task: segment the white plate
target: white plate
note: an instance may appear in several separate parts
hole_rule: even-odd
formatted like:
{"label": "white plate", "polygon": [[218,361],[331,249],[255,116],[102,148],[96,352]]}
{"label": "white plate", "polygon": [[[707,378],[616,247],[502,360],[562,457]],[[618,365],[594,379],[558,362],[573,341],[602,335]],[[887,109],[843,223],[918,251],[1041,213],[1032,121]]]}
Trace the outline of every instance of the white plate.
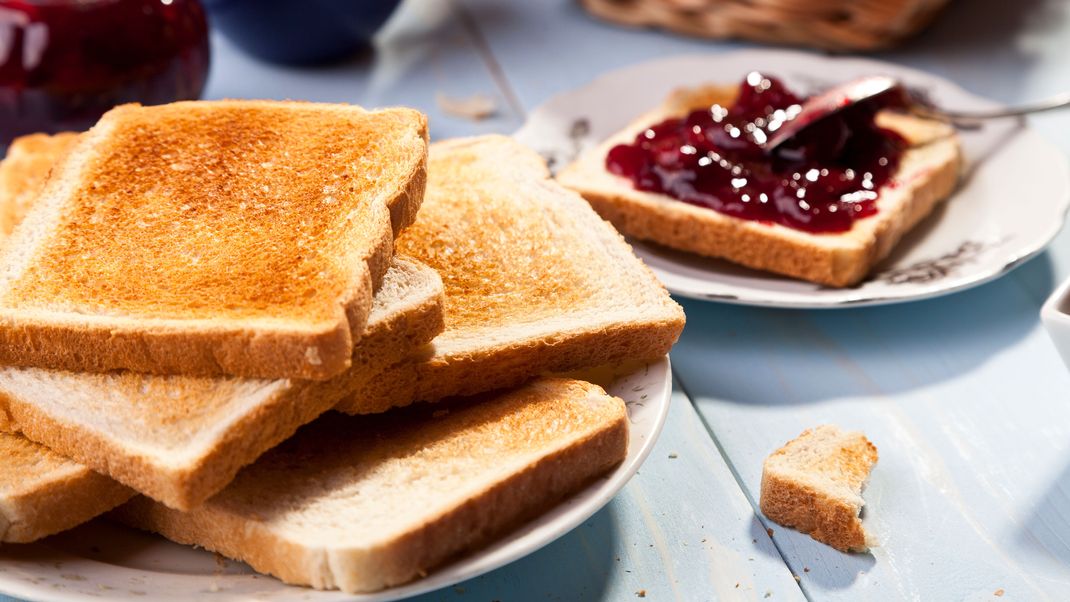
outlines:
{"label": "white plate", "polygon": [[[1042,250],[1061,228],[1070,199],[1070,178],[1065,157],[1036,132],[1011,120],[988,123],[982,130],[961,133],[966,165],[961,187],[945,205],[908,235],[867,281],[854,288],[833,289],[760,272],[632,240],[634,248],[672,292],[687,297],[753,305],[814,308],[891,303],[932,297],[972,287],[1000,276]],[[829,57],[798,52],[754,50],[715,55],[680,56],[634,65],[605,75],[579,89],[556,96],[532,112],[527,122],[514,136],[546,156],[552,167],[561,167],[658,104],[675,88],[710,82],[736,82],[755,69],[783,78],[789,86],[808,93],[863,75],[889,74],[928,94],[937,104],[960,109],[984,109],[998,106],[936,76],[884,62],[865,59]]]}
{"label": "white plate", "polygon": [[25,599],[62,601],[109,600],[182,601],[205,598],[221,602],[252,599],[276,601],[337,602],[343,600],[366,602],[396,600],[445,587],[476,577],[536,551],[581,524],[606,504],[636,472],[650,452],[665,421],[671,397],[671,375],[668,357],[651,364],[579,375],[604,385],[609,392],[626,400],[631,424],[629,448],[625,462],[607,476],[492,545],[433,571],[429,576],[411,584],[368,595],[351,595],[286,585],[273,578],[258,574],[243,564],[100,520],[34,544],[0,546],[0,592]]}

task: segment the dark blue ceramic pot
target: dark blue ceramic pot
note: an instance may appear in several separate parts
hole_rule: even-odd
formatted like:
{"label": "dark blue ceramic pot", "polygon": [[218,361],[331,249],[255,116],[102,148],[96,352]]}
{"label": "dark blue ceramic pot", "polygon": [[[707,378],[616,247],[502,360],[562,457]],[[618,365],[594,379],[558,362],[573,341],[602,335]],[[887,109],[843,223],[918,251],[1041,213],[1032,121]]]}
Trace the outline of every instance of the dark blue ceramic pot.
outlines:
{"label": "dark blue ceramic pot", "polygon": [[315,64],[343,59],[368,46],[373,35],[387,21],[401,0],[201,0],[209,13],[211,26],[219,30],[238,46],[250,54],[267,61],[289,64]]}

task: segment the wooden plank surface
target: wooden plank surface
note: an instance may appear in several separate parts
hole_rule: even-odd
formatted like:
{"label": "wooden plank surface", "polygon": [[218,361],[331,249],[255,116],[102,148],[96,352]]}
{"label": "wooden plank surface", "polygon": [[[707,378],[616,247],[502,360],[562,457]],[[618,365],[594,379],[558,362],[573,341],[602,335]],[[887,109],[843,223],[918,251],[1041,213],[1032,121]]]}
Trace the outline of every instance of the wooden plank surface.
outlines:
{"label": "wooden plank surface", "polygon": [[[377,38],[374,50],[337,64],[314,67],[283,67],[261,62],[242,53],[219,34],[213,35],[213,61],[205,95],[206,99],[233,98],[297,99],[324,102],[349,102],[371,107],[402,105],[418,108],[428,115],[432,138],[437,139],[459,136],[512,131],[522,123],[522,119],[499,88],[487,63],[488,57],[473,38],[470,28],[451,3],[432,0],[411,0],[403,5]],[[436,99],[440,94],[455,99],[463,99],[478,94],[489,96],[499,110],[492,118],[476,121],[450,114],[442,110]]]}

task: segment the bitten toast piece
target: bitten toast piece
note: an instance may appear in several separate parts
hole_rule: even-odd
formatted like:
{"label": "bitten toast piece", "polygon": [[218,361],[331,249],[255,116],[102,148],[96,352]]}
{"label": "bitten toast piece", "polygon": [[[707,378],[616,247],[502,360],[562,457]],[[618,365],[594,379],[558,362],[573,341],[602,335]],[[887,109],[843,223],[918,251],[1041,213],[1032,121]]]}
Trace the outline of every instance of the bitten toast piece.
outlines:
{"label": "bitten toast piece", "polygon": [[878,456],[876,447],[860,432],[845,432],[833,425],[824,425],[804,431],[801,435],[773,453],[764,461],[760,498],[760,510],[769,519],[779,524],[794,528],[841,551],[866,551],[870,544],[859,516],[864,503],[861,493]]}
{"label": "bitten toast piece", "polygon": [[332,415],[315,422],[241,472],[229,487],[194,511],[182,514],[139,496],[110,515],[132,526],[160,533],[177,542],[197,545],[245,562],[288,583],[355,592],[373,591],[410,581],[461,552],[480,545],[546,509],[622,461],[628,449],[628,422],[624,403],[593,384],[567,379],[541,379],[514,391],[474,400],[452,402],[447,406],[418,406],[377,416],[346,417]]}
{"label": "bitten toast piece", "polygon": [[418,219],[396,242],[397,249],[438,270],[446,289],[446,330],[433,340],[433,346],[382,373],[336,408],[351,414],[379,412],[417,400],[432,401],[455,395],[467,395],[515,385],[542,373],[568,371],[630,360],[657,359],[668,352],[684,326],[684,313],[618,234],[578,196],[553,182],[541,157],[509,137],[491,136],[435,143],[430,149],[428,190]]}
{"label": "bitten toast piece", "polygon": [[26,543],[71,528],[111,509],[135,495],[134,491],[108,478],[90,470],[18,435],[0,433],[0,542]]}
{"label": "bitten toast piece", "polygon": [[662,106],[638,119],[566,168],[557,177],[559,182],[583,195],[595,210],[625,235],[705,256],[722,258],[749,267],[836,287],[850,286],[862,280],[880,260],[886,257],[902,237],[952,193],[956,185],[962,159],[958,141],[953,129],[946,124],[903,115],[880,113],[877,123],[904,136],[912,146],[904,154],[891,184],[880,189],[876,215],[857,220],[851,230],[841,233],[815,234],[779,225],[742,219],[679,201],[665,195],[636,190],[628,179],[610,173],[605,167],[606,154],[616,145],[631,142],[641,131],[668,118],[715,104],[731,106],[738,91],[733,87],[709,86],[676,91]]}
{"label": "bitten toast piece", "polygon": [[388,267],[394,235],[414,219],[425,186],[426,117],[410,109],[365,110],[356,106],[274,101],[211,101],[144,107],[126,104],[108,112],[53,169],[47,183],[0,255],[0,364],[98,372],[120,369],[169,374],[326,379],[345,371],[371,311],[373,291]]}

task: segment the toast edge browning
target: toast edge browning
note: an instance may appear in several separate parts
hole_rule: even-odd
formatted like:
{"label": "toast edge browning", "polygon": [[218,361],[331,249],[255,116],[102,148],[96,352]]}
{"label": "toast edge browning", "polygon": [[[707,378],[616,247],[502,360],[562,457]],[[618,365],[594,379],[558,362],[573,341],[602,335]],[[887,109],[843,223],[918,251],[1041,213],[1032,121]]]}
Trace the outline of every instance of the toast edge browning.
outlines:
{"label": "toast edge browning", "polygon": [[685,321],[680,310],[679,315],[622,323],[602,329],[575,332],[561,331],[553,338],[536,337],[515,338],[504,344],[480,347],[469,352],[435,355],[433,349],[421,349],[413,356],[391,366],[338,404],[334,409],[352,415],[378,413],[417,402],[436,402],[448,397],[478,394],[486,391],[515,386],[543,374],[584,369],[632,360],[655,361],[667,354],[680,336]]}
{"label": "toast edge browning", "polygon": [[359,388],[386,366],[396,363],[415,348],[428,342],[444,328],[443,302],[439,283],[439,295],[429,297],[410,310],[396,313],[387,320],[370,328],[353,355],[352,369],[326,382],[298,381],[230,424],[216,445],[189,464],[178,468],[159,463],[146,455],[132,453],[117,442],[90,431],[70,426],[38,409],[32,401],[0,391],[0,411],[10,417],[3,426],[4,430],[20,432],[28,438],[107,475],[169,506],[184,510],[193,508],[226,486],[243,466],[252,462],[262,453],[291,436],[298,428],[331,408],[341,398]]}
{"label": "toast edge browning", "polygon": [[74,527],[116,507],[133,497],[137,493],[107,477],[83,468],[73,475],[66,475],[36,489],[0,501],[0,541],[8,543],[27,543]]}
{"label": "toast edge browning", "polygon": [[[83,315],[60,318],[40,312],[22,312],[0,307],[0,364],[77,371],[103,372],[120,369],[159,374],[230,375],[257,378],[289,378],[325,380],[338,375],[350,366],[350,357],[370,312],[372,299],[393,254],[393,235],[412,222],[422,201],[426,180],[428,130],[426,116],[412,109],[384,109],[410,112],[416,119],[417,146],[422,148],[416,155],[403,186],[391,192],[379,217],[381,235],[358,266],[353,285],[340,303],[336,322],[323,329],[233,325],[222,326],[214,320],[162,320],[94,316],[87,321]],[[50,177],[40,198],[55,197],[53,212],[61,210],[62,192],[89,164],[77,150],[95,137],[105,137],[115,118],[112,113],[120,114],[135,105],[122,105],[114,109],[76,143],[76,148],[62,157],[53,170],[67,172],[65,176]],[[20,265],[29,265],[35,248],[49,236],[17,233],[9,246],[18,246],[20,242],[33,247],[17,258]],[[45,202],[36,203],[30,213],[39,213],[38,222],[47,222],[48,209]],[[0,258],[7,260],[8,254],[0,247]],[[11,278],[0,273],[0,280]]]}
{"label": "toast edge browning", "polygon": [[[608,150],[607,143],[601,144],[565,168],[556,178],[561,184],[581,194],[599,214],[625,235],[708,257],[723,258],[750,268],[777,273],[833,287],[848,287],[859,283],[877,263],[886,257],[906,233],[952,193],[957,185],[962,159],[957,138],[930,144],[954,144],[951,158],[931,167],[925,180],[906,183],[910,190],[905,202],[884,211],[884,217],[870,239],[852,247],[834,248],[808,244],[755,227],[755,223],[670,200],[651,201],[648,194],[635,190],[622,179],[612,187],[591,183],[589,179],[590,170],[604,171],[600,160]],[[710,94],[727,95],[722,87],[676,90],[661,108],[641,116],[621,131],[630,131],[638,125],[652,123],[684,110]]]}
{"label": "toast edge browning", "polygon": [[349,593],[369,592],[405,583],[435,568],[466,549],[483,544],[534,517],[619,464],[626,457],[628,442],[628,415],[623,410],[616,420],[576,442],[541,457],[532,464],[500,481],[473,497],[401,536],[398,540],[370,550],[310,549],[298,541],[290,541],[271,532],[268,526],[208,508],[185,514],[167,508],[139,496],[112,512],[111,516],[130,526],[159,533],[175,542],[196,545],[248,563],[255,569],[275,576],[287,583],[323,589],[337,588]]}

